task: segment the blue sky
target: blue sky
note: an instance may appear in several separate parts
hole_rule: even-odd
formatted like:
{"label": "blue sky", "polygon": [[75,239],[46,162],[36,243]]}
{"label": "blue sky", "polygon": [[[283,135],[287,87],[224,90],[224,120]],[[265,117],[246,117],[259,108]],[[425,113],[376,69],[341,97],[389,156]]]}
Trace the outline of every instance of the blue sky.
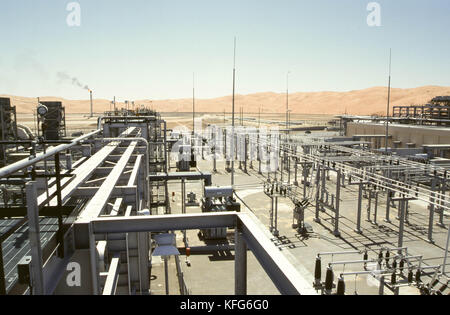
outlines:
{"label": "blue sky", "polygon": [[286,89],[286,73],[290,71],[290,91],[344,91],[387,85],[389,47],[393,49],[393,87],[407,88],[428,85],[450,86],[450,18],[450,0],[393,0],[377,1],[381,6],[381,27],[368,27],[366,20],[369,13],[366,8],[370,1],[356,0],[220,0],[78,0],[81,7],[81,27],[69,27],[66,22],[67,15],[66,6],[72,0],[0,0],[0,93],[27,96],[61,96],[67,98],[88,99],[86,91],[58,78],[57,73],[64,72],[93,88],[96,97],[112,99],[115,94],[119,100],[148,98],[155,99],[190,97],[192,90],[192,73],[196,72],[196,93],[198,98],[206,98],[230,95],[232,91],[233,39],[237,35],[237,92],[241,94],[270,91],[281,92]]}

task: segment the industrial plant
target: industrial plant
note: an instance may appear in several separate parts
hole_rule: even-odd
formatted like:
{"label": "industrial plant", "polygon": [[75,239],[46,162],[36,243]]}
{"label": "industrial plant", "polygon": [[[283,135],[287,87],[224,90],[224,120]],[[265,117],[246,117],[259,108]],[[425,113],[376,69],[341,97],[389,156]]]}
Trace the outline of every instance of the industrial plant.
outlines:
{"label": "industrial plant", "polygon": [[93,114],[91,90],[91,113],[86,117],[96,123],[92,131],[68,132],[64,103],[41,100],[34,105],[35,128],[23,125],[17,118],[16,108],[9,98],[0,98],[0,295],[355,295],[449,295],[448,278],[450,228],[450,96],[437,96],[427,104],[393,107],[387,116],[339,115],[328,121],[307,122],[291,116],[287,109],[286,117],[270,118],[242,111],[238,120],[233,113],[203,116],[195,111],[189,128],[168,127],[169,115],[141,106],[114,108],[101,114]]}

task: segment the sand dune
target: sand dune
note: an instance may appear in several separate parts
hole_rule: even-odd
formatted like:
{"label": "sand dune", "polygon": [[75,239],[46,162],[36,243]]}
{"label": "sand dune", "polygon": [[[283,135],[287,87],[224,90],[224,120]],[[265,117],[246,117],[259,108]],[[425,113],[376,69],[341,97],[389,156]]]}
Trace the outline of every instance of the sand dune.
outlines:
{"label": "sand dune", "polygon": [[[295,114],[340,114],[344,113],[362,115],[382,114],[386,112],[387,92],[387,87],[375,87],[367,89],[344,92],[313,92],[291,93],[289,99],[289,107]],[[264,113],[284,113],[286,109],[286,94],[268,92],[236,96],[236,112],[243,106],[246,113],[257,113],[261,105]],[[391,101],[392,106],[399,105],[424,104],[436,96],[445,95],[450,95],[450,87],[425,86],[420,88],[402,89],[392,88]],[[150,106],[161,112],[190,112],[192,108],[192,99],[173,99],[169,100],[138,100],[134,103]],[[196,112],[219,113],[224,111],[231,112],[231,96],[210,99],[196,99]],[[53,101],[58,100],[63,102],[67,113],[89,113],[89,100],[68,100],[56,97],[41,97],[41,101]],[[19,113],[31,113],[36,106],[37,100],[33,98],[15,96],[1,95],[1,97],[10,97],[14,106],[16,106]],[[110,100],[96,99],[94,102],[94,112],[100,113],[110,109]],[[124,107],[124,103],[118,103],[117,107]]]}

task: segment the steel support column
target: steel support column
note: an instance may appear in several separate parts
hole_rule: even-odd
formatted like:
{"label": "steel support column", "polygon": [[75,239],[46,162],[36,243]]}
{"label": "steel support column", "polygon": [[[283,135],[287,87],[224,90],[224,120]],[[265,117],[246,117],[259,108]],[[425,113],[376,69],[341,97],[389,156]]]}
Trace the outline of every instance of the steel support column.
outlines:
{"label": "steel support column", "polygon": [[294,172],[295,176],[294,174],[295,179],[294,184],[296,186],[298,186],[298,182],[297,178],[298,174],[298,165],[297,161],[298,163],[296,156],[294,160],[295,161],[294,164]]}
{"label": "steel support column", "polygon": [[434,179],[432,179],[431,188],[432,192],[430,196],[429,212],[429,216],[428,235],[428,240],[430,243],[434,243],[433,236],[434,215],[435,209],[435,192],[437,181],[434,177]]}
{"label": "steel support column", "polygon": [[315,207],[315,217],[314,221],[317,223],[319,223],[321,222],[320,217],[320,196],[321,184],[321,168],[320,164],[317,165],[316,182],[316,188]]}
{"label": "steel support column", "polygon": [[270,240],[258,226],[254,219],[251,218],[252,214],[239,214],[238,219],[242,226],[243,235],[247,245],[280,292],[281,294],[288,295],[297,295],[301,294],[306,295],[315,295],[317,294],[309,280],[304,279],[295,268]]}
{"label": "steel support column", "polygon": [[29,232],[29,238],[32,258],[31,267],[32,272],[31,279],[33,286],[33,295],[44,295],[45,293],[43,270],[43,263],[39,224],[39,210],[37,202],[37,195],[36,182],[30,182],[25,185],[26,189],[27,209]]}
{"label": "steel support column", "polygon": [[399,227],[398,244],[397,244],[400,249],[403,245],[404,223],[405,225],[405,199],[404,201],[403,199],[399,201]]}
{"label": "steel support column", "polygon": [[247,246],[244,238],[240,228],[238,226],[235,230],[235,295],[247,295]]}
{"label": "steel support column", "polygon": [[98,259],[95,236],[93,226],[93,224],[89,222],[88,227],[89,238],[90,262],[91,275],[92,287],[92,294],[95,295],[99,295],[99,282],[98,263]]}
{"label": "steel support column", "polygon": [[340,197],[341,175],[342,177],[341,171],[338,171],[337,173],[336,192],[335,217],[334,221],[334,230],[333,234],[337,237],[338,237],[342,234],[339,232],[339,228],[340,208]]}
{"label": "steel support column", "polygon": [[358,197],[357,216],[357,226],[355,232],[359,234],[362,234],[361,225],[362,205],[362,196],[363,184],[361,181],[358,185]]}
{"label": "steel support column", "polygon": [[384,221],[387,223],[391,223],[390,218],[390,210],[391,198],[392,194],[391,190],[387,190],[387,194],[386,207],[386,216]]}

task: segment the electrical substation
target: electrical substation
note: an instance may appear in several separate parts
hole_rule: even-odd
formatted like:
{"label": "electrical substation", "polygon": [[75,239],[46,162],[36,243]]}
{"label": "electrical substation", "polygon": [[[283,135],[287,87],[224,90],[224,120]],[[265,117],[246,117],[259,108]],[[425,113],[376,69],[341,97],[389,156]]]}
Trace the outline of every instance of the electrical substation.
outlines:
{"label": "electrical substation", "polygon": [[297,294],[304,295],[449,295],[448,272],[450,189],[450,97],[437,97],[427,105],[394,107],[391,117],[338,115],[333,121],[308,125],[292,120],[288,111],[286,122],[244,117],[242,109],[239,126],[225,116],[220,123],[200,122],[193,132],[169,129],[165,115],[144,107],[106,112],[97,117],[95,130],[74,137],[68,132],[64,103],[42,101],[36,105],[36,132],[19,123],[14,105],[8,98],[0,98],[0,241],[0,294],[7,295],[211,295],[228,294],[247,295]]}

